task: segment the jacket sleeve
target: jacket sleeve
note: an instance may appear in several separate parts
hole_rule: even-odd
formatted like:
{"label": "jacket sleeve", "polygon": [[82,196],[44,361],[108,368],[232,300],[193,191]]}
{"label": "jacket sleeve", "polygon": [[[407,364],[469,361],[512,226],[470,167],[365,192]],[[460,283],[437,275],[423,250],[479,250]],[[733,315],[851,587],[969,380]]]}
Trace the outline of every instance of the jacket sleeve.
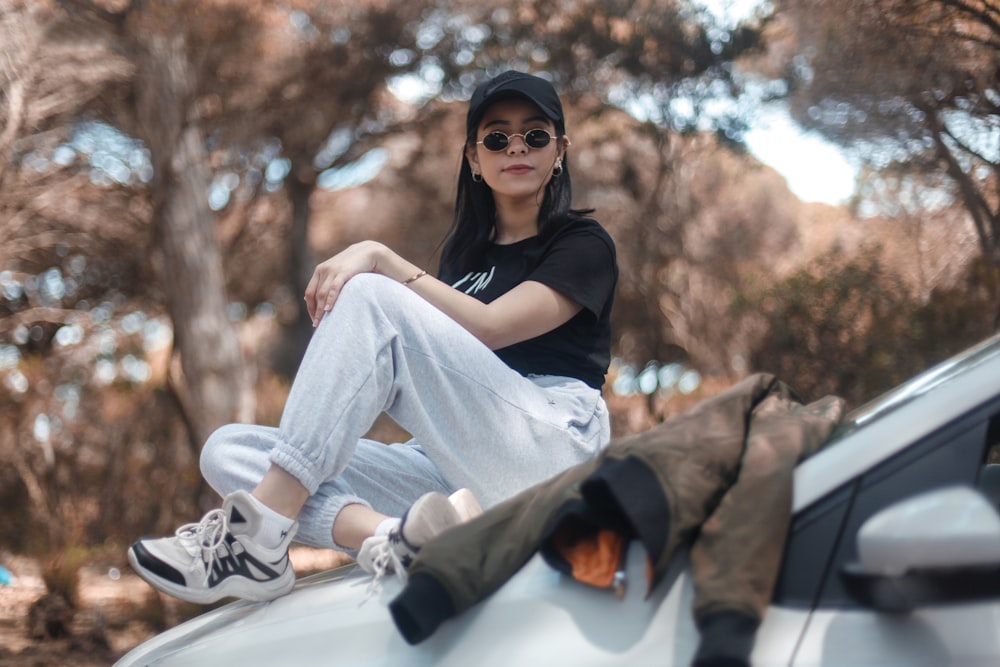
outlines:
{"label": "jacket sleeve", "polygon": [[388,607],[394,622],[406,641],[414,645],[426,639],[446,620],[463,612],[498,589],[528,561],[538,548],[558,508],[568,501],[579,497],[579,485],[599,464],[599,458],[578,465],[551,479],[541,483],[488,510],[474,520],[448,530],[424,546],[409,570],[408,583]]}

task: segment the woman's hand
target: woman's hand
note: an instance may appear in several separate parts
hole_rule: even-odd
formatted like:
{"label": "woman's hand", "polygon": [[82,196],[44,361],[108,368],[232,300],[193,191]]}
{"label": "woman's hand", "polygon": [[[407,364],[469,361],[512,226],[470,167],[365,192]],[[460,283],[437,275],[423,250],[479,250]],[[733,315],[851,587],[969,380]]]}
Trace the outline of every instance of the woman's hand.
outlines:
{"label": "woman's hand", "polygon": [[360,273],[379,272],[380,264],[389,255],[394,254],[383,244],[373,241],[364,241],[352,245],[317,266],[307,286],[304,297],[309,315],[315,328],[324,314],[331,310],[341,290],[350,278]]}
{"label": "woman's hand", "polygon": [[[490,348],[497,349],[540,335],[566,322],[578,313],[582,307],[549,286],[529,279],[487,305],[432,277],[428,276],[410,284],[409,288],[457,322]],[[314,326],[318,325],[324,314],[332,309],[343,287],[351,278],[360,273],[379,273],[399,282],[417,275],[421,268],[406,260],[380,242],[364,241],[351,246],[316,267],[305,291],[307,309]]]}

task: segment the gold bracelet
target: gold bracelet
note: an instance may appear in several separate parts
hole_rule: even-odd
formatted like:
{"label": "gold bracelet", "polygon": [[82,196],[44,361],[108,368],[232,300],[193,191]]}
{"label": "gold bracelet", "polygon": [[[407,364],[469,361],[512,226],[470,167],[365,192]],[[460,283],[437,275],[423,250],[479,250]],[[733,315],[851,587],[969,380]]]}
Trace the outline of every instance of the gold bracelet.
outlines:
{"label": "gold bracelet", "polygon": [[406,280],[402,281],[401,285],[408,285],[411,283],[427,274],[427,270],[421,270],[416,274]]}

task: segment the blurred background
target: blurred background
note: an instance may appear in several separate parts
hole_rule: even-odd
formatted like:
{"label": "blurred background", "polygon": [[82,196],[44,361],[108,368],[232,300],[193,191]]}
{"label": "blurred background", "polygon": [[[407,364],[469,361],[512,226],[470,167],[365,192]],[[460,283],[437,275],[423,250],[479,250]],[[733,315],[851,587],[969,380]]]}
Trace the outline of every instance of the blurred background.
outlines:
{"label": "blurred background", "polygon": [[[139,535],[166,533],[218,503],[196,470],[200,445],[215,427],[234,420],[275,424],[311,330],[301,295],[315,264],[358,239],[377,238],[432,271],[451,218],[464,132],[465,103],[478,81],[511,67],[551,78],[567,106],[576,207],[592,207],[617,243],[621,275],[614,316],[614,362],[605,388],[616,436],[646,429],[754,371],[772,371],[810,400],[835,392],[855,406],[999,329],[1000,323],[1000,4],[995,0],[494,0],[488,4],[466,0],[0,0],[0,664],[57,664],[46,651],[74,651],[76,664],[104,664],[136,642],[196,612],[154,594],[128,574],[123,549]],[[405,437],[387,420],[372,429],[377,438]]]}

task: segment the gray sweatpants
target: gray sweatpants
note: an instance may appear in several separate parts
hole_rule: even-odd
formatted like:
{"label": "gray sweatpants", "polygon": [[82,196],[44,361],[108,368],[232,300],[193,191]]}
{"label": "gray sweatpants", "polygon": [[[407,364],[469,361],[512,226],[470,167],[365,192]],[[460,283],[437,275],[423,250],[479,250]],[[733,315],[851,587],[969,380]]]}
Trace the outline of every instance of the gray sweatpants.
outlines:
{"label": "gray sweatpants", "polygon": [[[359,503],[391,516],[400,516],[422,493],[470,488],[486,508],[571,466],[596,456],[610,438],[608,412],[600,392],[576,379],[552,376],[522,376],[448,316],[396,281],[374,274],[359,274],[350,280],[315,332],[294,381],[278,428],[239,424],[223,426],[209,438],[201,454],[201,470],[207,481],[223,496],[237,489],[254,489],[272,462],[296,477],[311,494],[299,517],[298,542],[345,550],[332,541],[333,521],[346,504]],[[383,410],[414,437],[410,442],[387,445],[362,438]]]}

